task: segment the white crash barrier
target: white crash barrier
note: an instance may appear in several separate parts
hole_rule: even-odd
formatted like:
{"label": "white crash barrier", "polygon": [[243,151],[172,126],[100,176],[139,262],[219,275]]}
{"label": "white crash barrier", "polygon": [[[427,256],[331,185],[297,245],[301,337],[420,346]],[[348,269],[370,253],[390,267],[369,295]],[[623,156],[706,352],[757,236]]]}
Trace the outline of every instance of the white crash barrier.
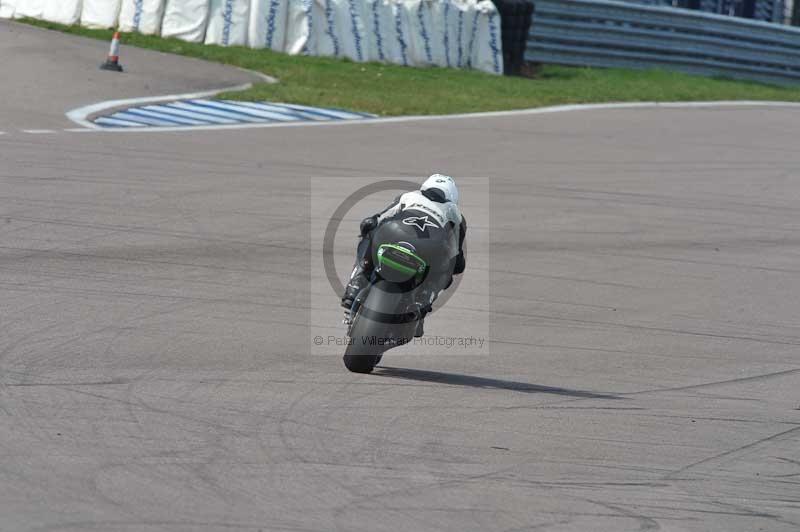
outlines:
{"label": "white crash barrier", "polygon": [[435,62],[438,66],[447,67],[463,68],[470,65],[471,61],[468,53],[470,49],[471,34],[465,30],[467,23],[473,19],[477,7],[462,1],[454,1],[450,2],[438,2],[434,3],[432,11],[433,26],[440,29],[442,46],[435,49]]}
{"label": "white crash barrier", "polygon": [[283,51],[291,55],[303,54],[316,55],[316,40],[314,20],[314,0],[283,0],[288,2],[288,8],[285,45]]}
{"label": "white crash barrier", "polygon": [[119,18],[119,30],[126,32],[136,31],[143,34],[156,35],[160,33],[162,19],[164,11],[164,0],[122,0],[121,8]]}
{"label": "white crash barrier", "polygon": [[251,4],[250,21],[248,31],[248,45],[252,48],[266,48],[278,51],[284,51],[289,3],[284,0],[254,0]]}
{"label": "white crash barrier", "polygon": [[81,16],[82,0],[45,0],[43,19],[52,22],[69,25],[75,24],[79,22]]}
{"label": "white crash barrier", "polygon": [[250,22],[250,0],[211,0],[209,20],[206,34],[205,43],[227,46],[242,45],[247,45],[247,35]]}
{"label": "white crash barrier", "polygon": [[118,19],[120,10],[121,0],[83,0],[80,21],[81,25],[87,28],[100,29],[115,28],[118,23]]}
{"label": "white crash barrier", "polygon": [[208,23],[210,5],[208,0],[167,0],[160,34],[165,37],[174,37],[189,42],[200,43],[204,42]]}
{"label": "white crash barrier", "polygon": [[368,4],[363,0],[340,0],[345,4],[344,9],[344,13],[340,13],[339,19],[345,28],[349,26],[353,36],[350,43],[344,47],[343,52],[345,56],[355,61],[362,62],[369,60],[370,46],[369,42],[370,38],[367,26],[369,19]]}
{"label": "white crash barrier", "polygon": [[16,4],[16,0],[0,0],[0,18],[13,18],[15,11]]}
{"label": "white crash barrier", "polygon": [[317,39],[317,55],[344,57],[361,62],[368,60],[368,50],[365,50],[365,38],[366,34],[364,24],[363,0],[318,0],[315,12],[321,11],[320,16],[320,26]]}
{"label": "white crash barrier", "polygon": [[408,64],[407,43],[410,31],[401,6],[398,2],[394,2],[387,0],[367,0],[366,5],[367,14],[365,18],[365,38],[367,53],[367,60],[400,64]]}
{"label": "white crash barrier", "polygon": [[450,2],[432,1],[434,2],[424,2],[425,8],[423,14],[423,18],[428,24],[427,28],[430,38],[435,44],[431,49],[431,56],[432,64],[442,67],[447,66],[447,45],[449,46],[447,39],[447,29],[445,18],[445,8],[450,9]]}
{"label": "white crash barrier", "polygon": [[16,8],[13,14],[14,18],[26,18],[43,19],[44,11],[44,0],[16,0]]}
{"label": "white crash barrier", "polygon": [[81,24],[89,28],[112,27],[118,22],[120,30],[176,37],[186,41],[227,46],[246,45],[255,48],[266,48],[291,54],[317,55],[348,58],[354,61],[377,61],[412,66],[433,66],[474,69],[501,74],[503,65],[499,14],[491,0],[81,0],[0,0],[0,16],[31,17],[70,24],[76,22],[79,12]]}
{"label": "white crash barrier", "polygon": [[403,11],[399,3],[388,0],[369,0],[368,6],[369,14],[366,25],[368,60],[408,65],[407,43],[409,32],[408,25],[403,15]]}
{"label": "white crash barrier", "polygon": [[410,25],[412,29],[411,33],[410,60],[413,65],[433,65],[433,49],[439,44],[437,40],[431,40],[431,28],[430,11],[428,7],[429,2],[422,0],[411,0],[402,4],[407,13]]}
{"label": "white crash barrier", "polygon": [[[503,73],[502,44],[500,30],[500,17],[493,3],[488,0],[477,3],[478,12],[474,15],[477,22],[476,37],[472,37],[471,44],[472,53],[471,58],[471,67],[480,70],[499,74]],[[477,47],[474,43],[486,43],[486,48]]]}
{"label": "white crash barrier", "polygon": [[475,10],[470,8],[468,4],[461,2],[454,2],[450,4],[451,10],[456,12],[450,16],[455,18],[455,22],[450,22],[456,26],[447,34],[449,42],[453,43],[450,52],[450,60],[453,66],[457,68],[469,68],[472,62],[471,52],[474,48],[473,43],[473,39],[477,37],[471,33],[470,28],[475,16]]}
{"label": "white crash barrier", "polygon": [[417,6],[417,2],[393,2],[391,6],[392,8],[395,24],[386,31],[386,36],[395,41],[395,51],[400,55],[393,62],[405,65],[414,65],[414,59],[416,54],[413,48],[415,39],[414,35],[417,29],[413,15],[413,8]]}
{"label": "white crash barrier", "polygon": [[[499,14],[491,0],[252,0],[251,6],[248,45],[254,48],[269,48],[286,53],[343,57],[358,61],[378,61],[413,66],[430,66],[472,68],[502,75],[503,65]],[[210,0],[219,5],[229,2],[227,24],[239,29],[244,13],[235,11],[235,0]],[[211,32],[215,18],[212,7],[212,17],[205,43],[226,44],[218,28]],[[241,32],[235,40],[229,37],[228,44],[241,44]]]}

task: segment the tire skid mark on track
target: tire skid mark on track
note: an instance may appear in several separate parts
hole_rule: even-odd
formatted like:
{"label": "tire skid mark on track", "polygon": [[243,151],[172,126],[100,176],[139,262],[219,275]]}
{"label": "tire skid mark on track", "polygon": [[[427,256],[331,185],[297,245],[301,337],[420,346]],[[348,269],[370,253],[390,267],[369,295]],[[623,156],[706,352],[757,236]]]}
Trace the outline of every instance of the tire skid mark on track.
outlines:
{"label": "tire skid mark on track", "polygon": [[[181,410],[186,404],[193,405],[194,401],[158,395],[147,400],[142,389],[156,380],[160,369],[156,359],[158,354],[152,353],[152,369],[142,372],[126,391],[126,401],[129,415],[139,429],[140,434],[155,441],[163,439],[162,426],[181,433],[194,432],[184,425],[167,421],[172,418],[207,428],[199,432],[203,440],[189,449],[179,447],[180,438],[174,441],[178,448],[165,450],[156,454],[166,459],[164,468],[154,468],[148,463],[130,462],[126,464],[118,464],[99,470],[95,475],[95,484],[99,487],[101,475],[112,475],[111,471],[119,468],[121,474],[135,473],[159,481],[163,484],[181,482],[185,491],[202,496],[208,493],[213,494],[214,500],[223,500],[230,504],[234,502],[230,494],[223,489],[208,470],[209,465],[220,461],[225,454],[224,439],[231,435],[238,438],[247,438],[251,435],[246,430],[209,419],[207,415],[189,415],[168,406],[165,401],[175,403]],[[194,303],[178,303],[136,319],[172,314],[180,310],[193,308]],[[188,463],[174,460],[176,456],[183,454],[200,458]],[[194,385],[181,389],[174,386],[169,389],[185,394],[190,394],[198,387]],[[175,475],[177,469],[192,478],[192,482]],[[237,420],[243,412],[238,412]],[[205,414],[212,413],[204,409]],[[223,382],[214,385],[222,386]],[[152,403],[158,401],[158,405]]]}
{"label": "tire skid mark on track", "polygon": [[[649,255],[630,253],[616,253],[590,252],[592,255],[614,257],[622,257],[647,260],[662,262],[676,262],[686,264],[704,265],[769,272],[795,274],[800,274],[800,269],[767,267],[763,266],[736,263],[729,263],[714,261],[705,261],[701,260],[669,257],[663,257],[655,255]],[[720,245],[715,242],[710,242],[709,245],[713,244]],[[782,244],[776,240],[775,245]]]}
{"label": "tire skid mark on track", "polygon": [[113,385],[126,385],[130,382],[124,379],[112,379],[114,380],[87,382],[52,382],[54,383],[41,382],[7,384],[4,386],[11,387],[19,387],[23,388],[28,387],[58,387],[65,388],[73,386],[80,387],[108,386]]}
{"label": "tire skid mark on track", "polygon": [[[328,437],[329,432],[337,433],[341,436],[346,436],[349,432],[337,431],[319,423],[314,419],[300,420],[305,417],[304,401],[320,392],[321,385],[317,384],[300,394],[289,403],[278,420],[277,428],[278,436],[284,452],[288,453],[293,464],[299,463],[303,467],[319,465],[318,461],[309,456],[306,448],[309,444],[307,439],[297,438],[296,427],[304,427],[313,429],[316,435],[316,441],[311,443],[318,445],[319,439]],[[349,496],[353,496],[352,490],[344,484],[336,473],[329,473],[317,467],[316,472],[321,475],[330,483],[345,491]],[[327,399],[326,404],[330,405],[339,391],[347,389],[348,384],[344,383],[335,388],[329,393],[325,395]],[[269,455],[271,451],[261,440],[261,448],[265,455]]]}
{"label": "tire skid mark on track", "polygon": [[662,353],[643,351],[634,351],[619,349],[610,349],[598,347],[574,346],[559,344],[544,344],[536,342],[530,342],[494,339],[491,338],[486,340],[491,344],[519,346],[522,347],[531,347],[549,349],[560,349],[569,351],[632,355],[639,357],[665,358],[674,359],[678,356],[684,359],[707,360],[717,360],[713,355],[690,354],[685,354],[677,355],[670,353]]}
{"label": "tire skid mark on track", "polygon": [[16,220],[61,226],[95,229],[106,229],[124,233],[181,238],[188,240],[229,244],[274,249],[296,251],[309,251],[308,247],[302,247],[280,244],[261,242],[245,241],[218,236],[212,237],[202,237],[186,231],[161,231],[144,227],[130,227],[121,225],[80,222],[62,219],[39,219],[15,215],[11,217]]}
{"label": "tire skid mark on track", "polygon": [[664,479],[674,479],[679,478],[682,474],[695,469],[732,458],[744,452],[751,451],[765,444],[790,439],[800,435],[800,427],[794,427],[741,446],[703,459],[685,466],[666,475]]}
{"label": "tire skid mark on track", "polygon": [[[724,201],[719,201],[720,198],[704,198],[688,199],[673,195],[628,192],[622,191],[608,191],[596,189],[556,186],[545,186],[541,189],[551,190],[555,192],[572,193],[578,194],[574,198],[596,201],[600,199],[607,202],[610,198],[627,199],[647,200],[643,202],[634,202],[634,204],[644,206],[666,206],[680,208],[690,207],[705,210],[716,208],[722,210],[731,210],[728,208],[736,208],[755,209],[759,212],[770,213],[777,211],[795,215],[796,210],[789,206],[779,206],[741,201],[740,197],[721,194],[721,198],[729,198]],[[564,198],[573,198],[573,196],[548,195],[542,195],[539,197]],[[742,213],[738,209],[735,213]]]}
{"label": "tire skid mark on track", "polygon": [[[659,327],[644,325],[620,323],[581,319],[539,314],[516,313],[500,311],[494,311],[494,314],[525,318],[532,320],[540,320],[546,322],[569,323],[588,327],[617,328],[648,331],[673,335],[681,335],[731,340],[738,340],[775,345],[800,346],[800,338],[788,340],[771,340],[767,338],[760,338],[753,336],[746,336],[731,334],[714,333],[677,328]],[[475,312],[481,312],[480,308]]]}
{"label": "tire skid mark on track", "polygon": [[[415,486],[409,486],[405,488],[393,488],[387,491],[381,491],[370,494],[366,498],[360,495],[355,504],[356,508],[368,509],[376,505],[376,501],[386,497],[394,498],[404,495],[432,489],[443,489],[457,487],[479,479],[491,479],[500,474],[504,474],[518,469],[528,462],[524,460],[509,467],[495,470],[477,475],[461,475],[457,478],[449,478],[436,481],[432,483],[428,482]],[[405,413],[396,414],[382,426],[381,433],[385,435],[388,431],[388,427],[398,425],[401,419],[410,418],[416,415],[416,409],[407,409]],[[389,455],[378,455],[378,448],[387,443],[392,443],[391,439],[385,438],[381,441],[376,442],[376,449],[371,455],[373,464],[385,464]],[[408,520],[416,518],[416,507],[408,507],[403,514]],[[337,515],[343,515],[348,511],[352,511],[354,503],[342,505],[337,511]],[[391,508],[393,513],[404,512],[403,508],[394,504]],[[473,508],[473,519],[479,519],[480,509]],[[451,463],[459,463],[458,456],[452,455]],[[497,523],[493,521],[486,521],[486,527]],[[574,401],[584,400],[588,398],[578,398]],[[446,430],[446,425],[438,427]],[[430,472],[435,476],[437,472]]]}
{"label": "tire skid mark on track", "polygon": [[370,508],[373,503],[380,498],[391,497],[414,494],[432,489],[440,489],[457,486],[477,481],[477,480],[492,479],[499,475],[516,471],[519,467],[519,463],[513,465],[491,470],[483,473],[461,475],[457,478],[453,478],[429,482],[425,482],[419,485],[405,488],[396,488],[360,497],[355,505],[359,507]]}
{"label": "tire skid mark on track", "polygon": [[[580,307],[601,310],[632,310],[625,308],[617,307],[609,305],[586,303],[571,301],[554,300],[550,299],[525,297],[522,295],[508,295],[492,294],[491,298],[498,299],[509,299],[516,302],[544,303],[549,304]],[[462,288],[458,292],[468,295],[484,296],[485,293],[472,291]]]}
{"label": "tire skid mark on track", "polygon": [[[354,390],[358,385],[361,378],[356,377],[340,387],[337,394],[333,395],[336,399],[333,408],[325,409],[323,414],[317,422],[317,426],[329,427],[335,424],[330,420],[343,412],[356,412],[360,410],[356,405],[365,399],[382,394],[380,388],[374,389]],[[342,481],[335,471],[331,473],[325,472],[325,478],[333,485],[338,486],[348,494],[349,499],[342,502],[333,508],[333,519],[338,530],[347,530],[347,523],[343,518],[354,506],[358,508],[358,501],[367,493],[375,492],[384,483],[380,481],[376,482],[370,477],[369,484],[362,480],[355,486]],[[384,437],[386,424],[380,428],[371,431],[367,437],[361,439],[360,444],[351,455],[359,465],[367,467],[369,471],[377,470],[387,462],[379,463],[376,458],[380,446],[390,444]],[[318,456],[336,456],[336,451],[331,444],[331,439],[316,436],[313,441],[313,448]],[[335,460],[338,466],[351,467],[354,460],[346,461],[339,459]],[[345,433],[344,438],[352,437],[352,433]],[[395,414],[394,418],[400,418],[403,414]],[[413,516],[405,516],[412,520]]]}
{"label": "tire skid mark on track", "polygon": [[[713,201],[713,198],[705,199],[683,199],[668,197],[651,196],[642,194],[629,196],[624,193],[606,193],[612,197],[604,195],[599,197],[588,193],[570,193],[565,190],[562,194],[550,193],[544,193],[535,190],[531,192],[514,187],[514,195],[520,197],[531,197],[574,202],[578,204],[584,204],[589,203],[595,206],[600,200],[604,203],[626,206],[666,208],[698,214],[710,213],[742,215],[746,214],[779,216],[781,214],[792,215],[792,206],[785,205],[773,206],[739,202],[726,202]],[[706,223],[706,219],[702,219],[698,222]],[[648,198],[654,198],[649,201],[645,201]],[[748,223],[745,227],[752,227]],[[654,219],[663,219],[656,216]],[[741,166],[737,164],[737,169]]]}
{"label": "tire skid mark on track", "polygon": [[[648,288],[643,286],[612,282],[608,281],[600,281],[588,279],[576,278],[567,276],[551,275],[509,270],[492,269],[490,273],[497,274],[503,274],[517,276],[549,279],[570,282],[586,283],[594,285],[624,288],[628,288],[640,290],[647,290]],[[475,268],[476,270],[480,270],[480,268]]]}
{"label": "tire skid mark on track", "polygon": [[[0,246],[0,249],[26,251],[35,253],[25,258],[31,258],[37,253],[42,252],[50,254],[78,259],[99,259],[111,262],[118,262],[138,264],[176,266],[232,272],[277,275],[291,275],[276,268],[275,270],[261,270],[253,268],[236,268],[228,266],[219,266],[211,264],[196,263],[162,260],[137,258],[124,257],[105,254],[73,251],[58,249],[50,249],[18,247]],[[16,229],[16,231],[28,229],[39,224],[32,224],[30,225]]]}
{"label": "tire skid mark on track", "polygon": [[[39,334],[57,328],[59,325],[48,325],[25,334],[0,350],[0,374],[7,375],[12,373],[5,367],[7,363],[7,357],[17,348],[24,345]],[[25,419],[19,415],[18,411],[9,403],[11,399],[6,391],[8,384],[0,380],[0,409],[7,415],[15,418],[16,421],[24,425]],[[12,372],[26,376],[27,372]]]}
{"label": "tire skid mark on track", "polygon": [[742,513],[751,517],[766,518],[779,523],[790,525],[794,527],[800,528],[800,523],[796,521],[792,521],[784,518],[780,515],[772,514],[756,509],[752,509],[742,505],[728,502],[723,502],[718,500],[713,502],[719,506],[733,509],[734,511],[738,510]]}
{"label": "tire skid mark on track", "polygon": [[636,520],[640,525],[639,531],[658,530],[662,528],[655,519],[651,517],[632,510],[620,505],[589,499],[583,499],[586,501],[616,512],[619,512],[621,516]]}
{"label": "tire skid mark on track", "polygon": [[800,368],[795,368],[776,372],[751,376],[725,380],[678,387],[659,388],[620,394],[623,395],[631,395],[692,390],[709,387],[720,386],[772,379],[800,373]]}
{"label": "tire skid mark on track", "polygon": [[[57,404],[53,402],[54,395],[40,395],[38,388],[31,388],[31,392],[18,396],[18,407],[15,412],[15,429],[24,428],[30,437],[43,447],[52,443],[53,433],[53,421],[42,420],[41,410],[43,405],[48,405],[57,408],[60,415],[70,415],[70,404],[62,401]],[[36,378],[37,373],[35,369],[43,366],[48,366],[49,358],[45,356],[37,356],[35,351],[27,354],[21,361],[24,369],[22,373],[30,379]],[[73,497],[73,491],[79,488],[92,492],[92,487],[86,483],[86,477],[71,478],[69,483],[72,488],[63,489],[60,496],[68,498]],[[58,347],[68,345],[84,336],[108,329],[108,326],[85,333],[73,334],[68,340],[49,348],[53,351],[58,351]],[[61,383],[47,387],[47,389],[55,389],[65,392],[77,392],[76,387],[83,387],[82,383]],[[58,478],[58,472],[52,471],[53,478]],[[96,388],[97,384],[92,383],[89,388]],[[89,391],[85,394],[101,395]],[[31,488],[35,489],[35,484],[31,484]],[[60,326],[55,324],[54,329]],[[51,496],[55,494],[50,491]]]}

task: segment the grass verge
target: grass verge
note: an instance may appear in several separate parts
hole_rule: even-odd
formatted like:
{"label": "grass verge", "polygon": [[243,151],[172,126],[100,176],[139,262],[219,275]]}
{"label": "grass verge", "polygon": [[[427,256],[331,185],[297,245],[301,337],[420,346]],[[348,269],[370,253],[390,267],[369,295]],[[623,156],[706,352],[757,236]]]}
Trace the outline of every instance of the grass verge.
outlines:
{"label": "grass verge", "polygon": [[[357,110],[385,116],[443,114],[520,109],[562,104],[615,102],[749,100],[800,101],[800,87],[780,87],[756,83],[687,75],[668,71],[578,68],[544,65],[535,79],[496,76],[479,72],[438,68],[412,68],[374,63],[360,63],[330,58],[291,56],[266,50],[257,50],[241,47],[210,46],[131,33],[122,35],[122,45],[134,46],[232,65],[265,73],[279,79],[279,84],[259,84],[247,91],[224,94],[224,98],[254,101],[263,100]],[[102,40],[110,40],[113,32],[109,30],[94,30],[33,20],[24,21],[39,27]]]}

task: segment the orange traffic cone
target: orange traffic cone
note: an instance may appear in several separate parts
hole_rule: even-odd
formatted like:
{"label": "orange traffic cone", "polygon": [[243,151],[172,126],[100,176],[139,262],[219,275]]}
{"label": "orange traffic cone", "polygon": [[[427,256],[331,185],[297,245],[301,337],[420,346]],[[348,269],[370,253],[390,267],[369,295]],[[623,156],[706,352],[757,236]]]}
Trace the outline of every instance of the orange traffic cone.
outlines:
{"label": "orange traffic cone", "polygon": [[103,70],[106,70],[118,72],[123,72],[123,68],[119,63],[120,39],[120,35],[118,31],[113,34],[113,36],[108,56],[106,61],[99,67]]}

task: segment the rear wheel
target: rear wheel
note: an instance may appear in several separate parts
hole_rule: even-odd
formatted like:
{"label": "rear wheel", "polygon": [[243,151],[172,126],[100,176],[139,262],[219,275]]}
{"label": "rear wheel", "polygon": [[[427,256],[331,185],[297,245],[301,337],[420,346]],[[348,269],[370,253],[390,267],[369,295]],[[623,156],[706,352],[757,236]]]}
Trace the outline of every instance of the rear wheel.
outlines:
{"label": "rear wheel", "polygon": [[352,372],[361,373],[370,373],[379,362],[386,351],[395,347],[406,344],[412,340],[417,326],[417,316],[412,312],[405,311],[407,304],[404,300],[402,291],[398,294],[395,284],[382,280],[370,286],[356,298],[355,310],[352,323],[348,331],[349,342],[343,358],[345,366]]}
{"label": "rear wheel", "polygon": [[351,326],[349,332],[350,342],[345,351],[343,358],[344,363],[348,370],[357,373],[371,373],[382,357],[385,347],[374,344],[364,340],[369,338],[362,330],[366,324],[362,322],[362,309],[365,307],[360,306],[356,312]]}
{"label": "rear wheel", "polygon": [[349,345],[343,357],[344,364],[350,372],[361,373],[371,373],[382,357],[382,353],[376,353],[366,352],[362,349],[353,349],[355,345]]}

